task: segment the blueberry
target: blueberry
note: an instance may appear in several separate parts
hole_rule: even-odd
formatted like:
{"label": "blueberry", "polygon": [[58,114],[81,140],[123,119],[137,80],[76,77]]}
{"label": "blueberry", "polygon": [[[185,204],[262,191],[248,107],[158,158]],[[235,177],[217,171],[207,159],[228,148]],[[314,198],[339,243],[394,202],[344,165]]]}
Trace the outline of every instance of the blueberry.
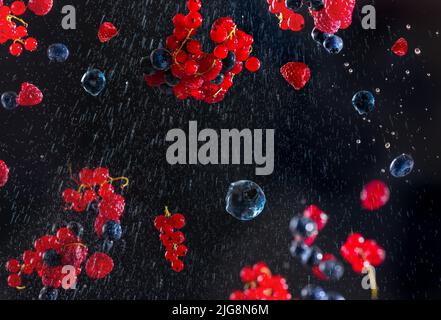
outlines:
{"label": "blueberry", "polygon": [[327,293],[328,297],[328,300],[345,300],[345,299],[341,294],[334,292],[329,292]]}
{"label": "blueberry", "polygon": [[242,180],[230,184],[226,198],[226,211],[237,219],[244,221],[252,220],[262,213],[266,203],[266,198],[261,188],[254,182],[247,180]]}
{"label": "blueberry", "polygon": [[413,169],[414,165],[414,161],[412,157],[410,155],[406,154],[402,154],[394,159],[391,163],[390,166],[390,171],[391,175],[397,178],[400,178],[405,176],[409,174]]}
{"label": "blueberry", "polygon": [[57,62],[64,62],[68,59],[69,55],[69,50],[66,45],[65,45],[61,43],[58,43],[50,45],[47,51],[47,55],[49,59],[49,60]]}
{"label": "blueberry", "polygon": [[323,9],[324,7],[324,1],[322,0],[306,0],[306,3],[308,7],[315,11],[318,11]]}
{"label": "blueberry", "polygon": [[46,287],[45,287],[40,291],[39,296],[39,300],[49,300],[54,301],[58,299],[58,289]]}
{"label": "blueberry", "polygon": [[311,35],[312,39],[321,45],[322,45],[325,40],[331,36],[333,35],[331,34],[322,32],[322,31],[316,28],[314,28],[311,33]]}
{"label": "blueberry", "polygon": [[61,263],[61,258],[59,254],[53,249],[49,249],[48,251],[44,252],[43,257],[43,261],[47,267],[55,267],[60,265]]}
{"label": "blueberry", "polygon": [[140,62],[141,67],[143,74],[148,75],[153,75],[156,71],[153,67],[150,57],[143,57]]}
{"label": "blueberry", "polygon": [[68,228],[73,232],[76,237],[80,237],[81,238],[83,234],[84,229],[82,225],[80,223],[74,222],[72,221],[67,224],[67,228]]}
{"label": "blueberry", "polygon": [[353,106],[360,115],[366,114],[374,110],[375,106],[375,98],[373,94],[371,92],[367,91],[359,91],[353,96],[352,100],[352,104]]}
{"label": "blueberry", "polygon": [[221,85],[224,79],[224,75],[223,73],[219,73],[219,74],[215,79],[210,82],[217,85]]}
{"label": "blueberry", "polygon": [[291,219],[290,224],[289,226],[290,230],[294,236],[299,236],[302,238],[307,238],[317,233],[317,224],[312,220],[308,218],[304,217],[298,217],[298,216]]}
{"label": "blueberry", "polygon": [[331,35],[331,36],[325,39],[323,43],[324,48],[330,53],[333,54],[338,54],[342,50],[344,45],[343,42],[342,38],[336,35]]}
{"label": "blueberry", "polygon": [[108,221],[103,227],[103,235],[108,239],[114,241],[121,239],[122,233],[122,229],[120,224],[115,221],[111,220],[112,221]]}
{"label": "blueberry", "polygon": [[222,70],[223,72],[227,72],[233,69],[235,65],[236,61],[236,57],[234,53],[235,52],[230,51],[229,52],[226,58],[222,60],[223,65]]}
{"label": "blueberry", "polygon": [[102,251],[106,253],[110,253],[108,252],[112,249],[114,242],[111,240],[108,239],[104,240],[102,247]]}
{"label": "blueberry", "polygon": [[104,88],[106,84],[106,79],[104,73],[97,69],[91,69],[86,72],[83,76],[81,80],[83,87],[85,91],[94,96],[98,96],[102,91]]}
{"label": "blueberry", "polygon": [[8,110],[12,110],[18,107],[17,100],[16,102],[17,97],[17,93],[13,92],[6,92],[1,95],[1,103],[4,108]]}
{"label": "blueberry", "polygon": [[309,285],[307,286],[301,290],[301,295],[302,299],[307,300],[328,300],[328,296],[326,292],[320,287],[318,286]]}
{"label": "blueberry", "polygon": [[330,280],[338,280],[343,276],[344,272],[344,268],[342,264],[335,260],[328,260],[326,261],[322,261],[319,265],[319,270]]}
{"label": "blueberry", "polygon": [[151,62],[153,67],[157,70],[161,70],[165,71],[169,69],[170,69],[172,62],[172,57],[170,53],[170,52],[165,49],[159,48],[161,49],[157,49],[153,50],[150,56]]}
{"label": "blueberry", "polygon": [[166,72],[165,75],[165,81],[168,86],[173,87],[177,85],[180,81],[181,80],[177,78],[170,72]]}
{"label": "blueberry", "polygon": [[315,246],[311,248],[311,254],[307,262],[307,265],[311,266],[315,266],[319,264],[321,261],[323,257],[322,251],[317,247],[315,247]]}
{"label": "blueberry", "polygon": [[295,258],[299,259],[302,264],[305,265],[310,261],[312,253],[312,249],[301,241],[298,241],[294,240],[291,242],[290,251],[291,255]]}
{"label": "blueberry", "polygon": [[291,10],[295,11],[299,10],[302,6],[303,4],[303,0],[286,0],[285,3],[286,7]]}

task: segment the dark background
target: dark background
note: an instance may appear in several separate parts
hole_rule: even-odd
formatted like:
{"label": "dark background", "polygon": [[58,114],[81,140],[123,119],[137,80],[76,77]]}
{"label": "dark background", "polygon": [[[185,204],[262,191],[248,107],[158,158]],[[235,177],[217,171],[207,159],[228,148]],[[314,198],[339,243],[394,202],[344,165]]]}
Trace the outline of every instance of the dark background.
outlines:
{"label": "dark background", "polygon": [[[20,83],[28,81],[37,85],[44,91],[44,103],[36,108],[20,108],[11,112],[0,110],[0,157],[11,167],[10,180],[0,193],[0,299],[35,299],[42,285],[36,278],[27,289],[19,292],[7,287],[4,265],[8,258],[17,257],[32,245],[33,240],[56,226],[75,219],[85,225],[92,251],[100,249],[92,230],[94,214],[78,215],[64,211],[60,192],[69,185],[68,163],[77,172],[83,167],[108,166],[113,176],[127,175],[131,180],[123,223],[124,237],[112,251],[116,266],[110,277],[103,281],[92,282],[83,275],[77,292],[62,293],[62,299],[223,299],[240,287],[239,272],[242,266],[264,260],[274,272],[285,276],[294,296],[308,283],[321,284],[309,272],[289,256],[289,219],[313,202],[329,213],[330,221],[316,242],[323,250],[336,254],[350,231],[357,231],[378,241],[387,251],[387,260],[377,271],[381,299],[441,299],[441,259],[439,254],[441,201],[439,99],[441,40],[438,34],[441,3],[434,0],[358,1],[351,29],[339,33],[345,40],[345,50],[339,56],[330,56],[309,38],[313,20],[305,14],[307,25],[302,33],[279,30],[275,16],[270,14],[265,0],[210,0],[203,3],[204,31],[198,35],[207,44],[209,25],[220,16],[232,16],[239,27],[255,37],[254,53],[262,60],[262,71],[253,75],[245,72],[235,79],[235,84],[223,102],[212,106],[194,101],[181,102],[146,88],[137,61],[163,42],[172,31],[171,20],[178,9],[184,12],[185,0],[113,0],[57,1],[49,16],[39,18],[27,12],[24,18],[30,23],[30,33],[40,40],[39,52],[23,54],[19,59],[9,56],[7,45],[0,46],[0,91],[19,91]],[[254,166],[169,166],[165,158],[167,144],[164,140],[168,130],[179,127],[186,130],[189,120],[197,120],[200,128],[274,128],[276,132],[275,172],[270,176],[254,176]],[[190,252],[185,259],[186,269],[180,274],[174,274],[163,258],[164,252],[152,223],[155,215],[162,213],[165,205],[184,213],[189,221],[185,231]],[[224,211],[224,199],[229,182],[248,178],[260,184],[267,195],[267,205],[263,214],[252,222],[238,222]],[[378,212],[367,212],[360,209],[359,194],[363,184],[375,178],[383,179],[391,188],[391,200]],[[312,79],[305,89],[297,93],[280,77],[279,68],[288,61],[304,61],[311,67]],[[325,288],[338,291],[348,299],[369,299],[369,292],[362,289],[361,278],[347,266],[343,280],[336,283],[321,283]],[[92,65],[106,72],[109,84],[97,99],[89,95],[80,86],[81,75]],[[364,120],[351,106],[351,96],[360,89],[377,90],[377,109]],[[392,178],[388,172],[389,162],[400,153],[411,153],[417,166],[411,175],[403,179]],[[44,50],[53,42],[62,42],[70,47],[71,56],[65,64],[49,63]],[[363,4],[374,4],[377,10],[377,30],[362,30],[359,13]],[[101,21],[111,21],[120,28],[120,35],[106,44],[99,43],[96,34]],[[77,30],[63,30],[61,9],[64,4],[74,4],[77,10]],[[391,54],[389,48],[401,35],[408,39],[411,51],[403,59]],[[414,55],[414,48],[421,48],[422,54]]]}

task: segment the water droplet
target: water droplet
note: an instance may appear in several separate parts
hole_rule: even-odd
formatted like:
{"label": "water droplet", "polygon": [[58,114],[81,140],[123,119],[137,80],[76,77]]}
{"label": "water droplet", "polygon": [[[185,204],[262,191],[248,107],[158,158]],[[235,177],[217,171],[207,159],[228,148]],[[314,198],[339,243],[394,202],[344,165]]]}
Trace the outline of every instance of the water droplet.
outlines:
{"label": "water droplet", "polygon": [[390,148],[390,144],[388,141],[385,145],[385,148],[388,149]]}
{"label": "water droplet", "polygon": [[420,55],[421,54],[421,50],[419,48],[415,48],[415,50],[414,51],[416,55]]}
{"label": "water droplet", "polygon": [[411,25],[409,24],[407,24],[406,27],[407,30],[410,30],[411,29]]}
{"label": "water droplet", "polygon": [[406,154],[402,154],[396,158],[391,162],[389,170],[392,176],[396,177],[397,178],[403,177],[407,175],[412,171],[414,166],[414,162],[413,158],[409,155]]}
{"label": "water droplet", "polygon": [[360,138],[359,140],[358,138],[356,141],[357,144],[360,144],[361,142]]}
{"label": "water droplet", "polygon": [[97,69],[91,69],[86,72],[83,76],[81,80],[83,87],[86,91],[87,92],[92,95],[95,96],[99,95],[105,87],[106,83],[106,79],[104,73]]}
{"label": "water droplet", "polygon": [[380,88],[376,88],[375,91],[378,95],[381,91],[381,89]]}

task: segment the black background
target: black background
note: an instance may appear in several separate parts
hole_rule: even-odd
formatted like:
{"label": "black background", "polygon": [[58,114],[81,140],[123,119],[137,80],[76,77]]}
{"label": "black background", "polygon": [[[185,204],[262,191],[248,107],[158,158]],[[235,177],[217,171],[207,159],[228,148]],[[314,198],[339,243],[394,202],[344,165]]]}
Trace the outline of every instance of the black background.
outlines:
{"label": "black background", "polygon": [[[312,20],[308,16],[305,31],[297,33],[280,30],[265,0],[210,0],[203,3],[204,29],[199,35],[209,49],[208,28],[217,17],[232,16],[240,28],[255,36],[254,52],[262,61],[262,70],[253,76],[246,72],[235,79],[235,84],[223,102],[212,106],[192,101],[181,102],[146,88],[137,62],[166,39],[172,31],[171,20],[178,9],[184,12],[185,0],[87,1],[57,1],[49,16],[39,18],[29,13],[23,17],[30,23],[29,31],[40,41],[39,51],[10,58],[6,44],[0,47],[0,91],[18,91],[21,83],[27,81],[37,85],[45,92],[44,104],[34,108],[21,108],[11,112],[0,110],[0,157],[11,167],[10,180],[0,194],[0,299],[35,299],[42,285],[36,278],[27,289],[19,292],[7,287],[4,265],[8,258],[17,256],[30,247],[35,238],[70,220],[82,221],[87,228],[87,241],[93,251],[100,249],[92,230],[94,214],[78,215],[64,211],[60,196],[63,189],[69,185],[68,163],[77,172],[83,167],[108,166],[113,176],[130,176],[131,184],[126,193],[127,205],[123,222],[124,238],[112,251],[116,266],[111,276],[100,282],[93,282],[82,276],[78,292],[62,293],[63,299],[226,299],[232,291],[241,287],[239,273],[242,266],[264,260],[275,273],[285,275],[294,297],[308,283],[320,284],[307,270],[289,256],[289,219],[313,202],[329,213],[330,221],[316,242],[325,251],[337,254],[348,233],[355,230],[377,240],[387,251],[387,260],[377,271],[381,299],[441,298],[441,259],[439,255],[441,193],[439,126],[440,114],[438,93],[441,49],[438,33],[441,4],[436,0],[358,1],[352,28],[339,33],[345,40],[345,50],[339,56],[330,56],[310,39]],[[200,128],[267,128],[276,130],[275,172],[269,177],[255,176],[253,166],[169,166],[165,158],[168,144],[164,141],[167,131],[173,128],[186,129],[190,120],[197,120]],[[175,275],[163,258],[163,250],[152,224],[154,216],[161,213],[165,205],[186,215],[188,224],[185,230],[189,249],[184,272]],[[249,178],[261,185],[267,195],[267,205],[263,214],[253,221],[241,224],[224,211],[224,198],[229,182]],[[365,212],[360,208],[359,194],[363,184],[375,178],[383,179],[391,188],[391,201],[378,212]],[[296,93],[280,76],[279,67],[289,61],[304,61],[311,67],[312,79],[305,89]],[[324,288],[338,291],[348,299],[368,299],[370,293],[361,288],[361,278],[347,267],[345,276],[338,283],[323,283]],[[80,87],[81,76],[91,65],[105,71],[108,78],[107,89],[97,98],[90,96]],[[365,119],[354,111],[349,100],[356,91],[363,89],[374,91],[379,88],[376,110]],[[404,179],[394,179],[388,173],[388,165],[394,157],[404,152],[412,154],[416,162],[414,173]],[[70,47],[71,56],[65,64],[49,63],[45,53],[47,45],[61,41]],[[111,21],[120,28],[120,36],[102,45],[95,36],[101,21]],[[360,12],[363,4],[374,4],[377,11],[377,29],[368,31],[361,28]],[[61,8],[71,3],[77,8],[77,30],[63,30]],[[409,39],[410,53],[402,59],[391,54],[389,48],[401,35]],[[419,55],[413,54],[416,47],[423,52]]]}

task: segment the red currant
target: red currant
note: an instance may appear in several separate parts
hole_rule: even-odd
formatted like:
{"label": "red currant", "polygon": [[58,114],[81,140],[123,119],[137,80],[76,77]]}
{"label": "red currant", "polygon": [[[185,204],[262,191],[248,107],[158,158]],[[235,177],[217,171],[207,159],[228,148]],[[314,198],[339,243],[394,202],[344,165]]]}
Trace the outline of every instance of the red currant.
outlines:
{"label": "red currant", "polygon": [[17,43],[13,43],[9,48],[9,50],[10,54],[17,57],[21,55],[23,50],[23,48],[21,44]]}
{"label": "red currant", "polygon": [[11,5],[11,11],[15,16],[19,16],[25,13],[26,9],[26,5],[21,1],[14,1]]}
{"label": "red currant", "polygon": [[30,37],[25,40],[24,46],[27,51],[31,51],[31,52],[36,50],[38,46],[38,43],[36,39],[31,37]]}
{"label": "red currant", "polygon": [[259,59],[255,58],[256,57],[251,57],[246,61],[245,66],[246,67],[248,71],[253,72],[257,72],[260,68],[260,64],[261,66]]}

